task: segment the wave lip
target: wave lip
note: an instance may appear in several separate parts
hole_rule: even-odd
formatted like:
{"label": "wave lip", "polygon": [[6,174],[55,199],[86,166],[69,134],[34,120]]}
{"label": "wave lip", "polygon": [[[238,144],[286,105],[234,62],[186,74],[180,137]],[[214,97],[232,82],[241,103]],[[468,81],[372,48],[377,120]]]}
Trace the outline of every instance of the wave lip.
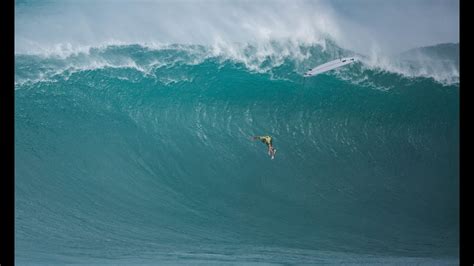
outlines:
{"label": "wave lip", "polygon": [[329,72],[339,74],[342,78],[357,83],[378,72],[399,75],[406,78],[428,78],[445,85],[457,85],[459,81],[459,66],[453,53],[449,53],[443,57],[433,56],[435,49],[443,50],[444,46],[429,47],[431,53],[417,52],[415,57],[412,52],[403,53],[399,56],[393,57],[365,56],[341,48],[329,39],[320,44],[307,46],[289,41],[272,41],[262,44],[245,44],[235,43],[230,46],[219,44],[212,46],[173,44],[156,44],[110,45],[102,47],[83,47],[71,52],[61,50],[56,53],[36,54],[16,54],[15,83],[20,85],[26,82],[55,81],[54,77],[68,78],[72,73],[97,69],[112,68],[132,68],[148,76],[160,68],[169,68],[201,64],[208,60],[213,60],[223,64],[230,62],[243,65],[248,71],[264,74],[266,73],[281,79],[297,80],[307,69],[334,59],[355,55],[360,63],[355,67],[346,68]]}

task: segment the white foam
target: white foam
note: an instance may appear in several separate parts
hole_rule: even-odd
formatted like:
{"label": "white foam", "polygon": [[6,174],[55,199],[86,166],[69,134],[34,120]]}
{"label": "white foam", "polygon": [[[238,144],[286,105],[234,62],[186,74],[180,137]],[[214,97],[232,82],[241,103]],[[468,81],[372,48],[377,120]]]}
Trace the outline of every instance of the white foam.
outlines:
{"label": "white foam", "polygon": [[[313,65],[315,61],[323,63],[322,58],[333,57],[344,52],[330,41],[323,39],[317,41],[317,46],[307,46],[303,43],[288,39],[270,40],[266,42],[248,43],[229,42],[217,37],[213,44],[208,46],[157,43],[133,44],[113,43],[108,46],[92,47],[87,46],[74,48],[70,45],[58,45],[52,53],[41,54],[40,58],[46,62],[51,61],[55,64],[48,64],[48,68],[34,77],[16,77],[15,84],[22,84],[27,81],[51,81],[51,77],[64,74],[67,79],[71,74],[81,71],[109,68],[129,68],[137,70],[147,76],[156,76],[154,70],[165,67],[174,67],[178,64],[189,65],[198,65],[209,59],[215,59],[223,65],[226,61],[241,64],[251,72],[260,73],[269,73],[272,79],[288,79],[287,75],[278,75],[272,71],[288,61],[294,63],[295,71],[302,74],[308,67]],[[416,67],[411,64],[381,55],[375,50],[370,56],[356,56],[361,63],[359,68],[347,68],[357,72],[350,75],[355,82],[362,83],[357,75],[362,75],[367,79],[363,71],[384,71],[397,74],[408,78],[419,77],[432,78],[440,83],[449,85],[459,83],[459,71],[455,65],[434,63],[427,58],[418,59]],[[147,60],[141,60],[142,56],[134,58],[135,53],[143,53]],[[347,73],[346,69],[334,73]],[[348,74],[343,74],[341,78],[347,78]],[[316,55],[310,52],[316,50]],[[364,84],[371,83],[365,80]],[[126,49],[132,49],[131,53]]]}
{"label": "white foam", "polygon": [[431,78],[444,85],[451,85],[459,83],[459,72],[458,67],[454,65],[454,62],[449,62],[448,65],[443,65],[442,62],[425,58],[423,61],[419,58],[414,61],[410,62],[382,56],[378,55],[373,55],[370,57],[362,58],[362,61],[365,67],[372,70],[385,71],[398,74],[410,78],[420,77]]}

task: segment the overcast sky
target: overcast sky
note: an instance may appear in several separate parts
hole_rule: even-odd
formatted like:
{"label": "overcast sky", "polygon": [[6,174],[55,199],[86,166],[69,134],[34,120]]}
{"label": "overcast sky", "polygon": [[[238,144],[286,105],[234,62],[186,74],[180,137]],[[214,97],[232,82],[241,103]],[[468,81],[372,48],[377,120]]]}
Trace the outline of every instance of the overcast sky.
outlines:
{"label": "overcast sky", "polygon": [[448,42],[459,42],[459,0],[396,0],[392,1],[382,0],[331,0],[330,2],[338,14],[347,18],[346,23],[359,24],[369,34],[375,38],[382,48],[391,52],[398,52],[416,47]]}
{"label": "overcast sky", "polygon": [[388,54],[400,52],[411,48],[447,42],[459,42],[459,0],[349,0],[293,1],[271,0],[253,1],[247,0],[223,1],[211,0],[149,1],[107,0],[17,1],[15,7],[15,52],[20,53],[34,49],[52,47],[59,44],[80,45],[97,45],[113,42],[135,43],[150,42],[167,42],[211,44],[218,42],[257,42],[287,39],[298,42],[312,43],[325,36],[330,36],[343,47],[367,54],[374,50]]}

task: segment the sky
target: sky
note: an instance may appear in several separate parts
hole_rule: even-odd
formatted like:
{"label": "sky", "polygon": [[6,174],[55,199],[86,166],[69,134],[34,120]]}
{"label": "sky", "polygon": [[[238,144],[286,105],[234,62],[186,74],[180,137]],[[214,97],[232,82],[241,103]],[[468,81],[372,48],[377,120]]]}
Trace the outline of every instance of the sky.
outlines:
{"label": "sky", "polygon": [[375,0],[330,0],[332,4],[337,11],[339,15],[347,17],[347,23],[357,24],[377,40],[377,43],[387,51],[395,53],[417,47],[433,45],[441,43],[459,43],[459,0],[399,0],[395,1]]}
{"label": "sky", "polygon": [[32,53],[55,49],[73,49],[117,43],[179,43],[213,45],[226,45],[234,43],[265,43],[273,40],[307,44],[318,43],[322,39],[329,37],[342,47],[365,54],[376,53],[393,54],[417,47],[449,42],[459,43],[459,0],[320,0],[297,0],[293,1],[273,0],[220,0],[192,0],[162,1],[142,0],[138,1],[124,0],[78,0],[20,1],[16,0],[15,5],[15,53]]}

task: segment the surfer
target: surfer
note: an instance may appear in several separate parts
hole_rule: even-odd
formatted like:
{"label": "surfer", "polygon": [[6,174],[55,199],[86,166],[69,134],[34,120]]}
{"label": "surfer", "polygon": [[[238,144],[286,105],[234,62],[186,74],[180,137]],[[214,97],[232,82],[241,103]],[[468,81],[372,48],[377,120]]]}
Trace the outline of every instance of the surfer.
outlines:
{"label": "surfer", "polygon": [[273,148],[272,141],[272,137],[270,136],[255,136],[254,135],[253,140],[259,140],[266,144],[268,148],[268,155],[271,156],[271,157],[273,160],[277,149]]}

